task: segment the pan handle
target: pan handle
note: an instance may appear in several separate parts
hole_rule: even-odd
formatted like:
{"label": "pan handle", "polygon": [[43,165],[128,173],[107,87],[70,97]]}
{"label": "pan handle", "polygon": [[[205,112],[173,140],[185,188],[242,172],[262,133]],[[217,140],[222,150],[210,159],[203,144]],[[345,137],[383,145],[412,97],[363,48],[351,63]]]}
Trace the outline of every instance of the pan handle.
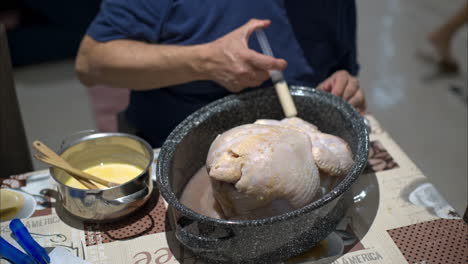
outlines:
{"label": "pan handle", "polygon": [[105,203],[112,205],[122,205],[129,204],[136,201],[140,200],[146,196],[149,195],[150,191],[149,187],[147,186],[144,187],[144,188],[136,192],[126,196],[111,200],[103,199],[105,198],[100,197],[100,199],[104,200]]}
{"label": "pan handle", "polygon": [[231,229],[223,229],[228,233],[222,237],[216,238],[202,236],[194,234],[188,230],[189,226],[195,223],[195,221],[186,217],[182,216],[177,222],[177,226],[175,234],[176,237],[182,244],[195,252],[212,252],[214,251],[221,252],[230,247],[231,239],[235,236]]}
{"label": "pan handle", "polygon": [[363,122],[367,129],[369,134],[373,133],[372,132],[372,129],[370,120],[365,116],[363,114],[362,119],[363,117]]}

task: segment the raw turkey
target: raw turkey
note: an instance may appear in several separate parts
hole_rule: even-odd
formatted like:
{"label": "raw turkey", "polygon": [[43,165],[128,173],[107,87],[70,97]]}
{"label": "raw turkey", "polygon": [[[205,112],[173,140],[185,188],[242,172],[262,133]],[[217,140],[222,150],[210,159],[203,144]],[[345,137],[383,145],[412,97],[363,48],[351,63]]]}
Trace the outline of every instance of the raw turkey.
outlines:
{"label": "raw turkey", "polygon": [[347,174],[353,166],[354,162],[352,157],[352,153],[347,143],[342,139],[333,135],[320,132],[317,127],[299,118],[296,117],[292,118],[287,118],[280,121],[267,119],[257,120],[254,124],[261,124],[279,126],[296,130],[304,133],[308,135],[311,143],[314,160],[320,171],[329,175],[330,176],[342,176]]}
{"label": "raw turkey", "polygon": [[281,214],[304,206],[313,201],[320,184],[319,172],[313,158],[311,141],[308,135],[300,130],[276,125],[249,124],[233,128],[218,136],[212,144],[209,151],[206,164],[208,173],[211,180],[214,197],[219,204],[221,217],[228,219],[257,219]]}

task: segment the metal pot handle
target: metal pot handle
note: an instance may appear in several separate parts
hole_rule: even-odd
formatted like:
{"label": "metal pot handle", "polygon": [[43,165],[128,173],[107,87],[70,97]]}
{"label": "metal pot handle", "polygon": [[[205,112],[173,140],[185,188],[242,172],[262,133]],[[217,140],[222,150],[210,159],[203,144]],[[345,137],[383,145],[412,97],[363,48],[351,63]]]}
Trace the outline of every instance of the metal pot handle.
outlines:
{"label": "metal pot handle", "polygon": [[364,115],[362,116],[364,124],[365,125],[367,129],[369,134],[372,133],[372,129],[370,120],[365,116]]}
{"label": "metal pot handle", "polygon": [[[194,220],[184,217],[183,217],[178,221],[175,236],[183,245],[196,252],[201,250],[207,252],[211,251],[215,251],[219,252],[230,247],[231,238],[235,236],[231,230],[225,230],[229,233],[227,235],[219,238],[213,238],[196,235],[187,230],[188,226],[194,223]],[[185,224],[180,225],[180,222],[184,222]]]}
{"label": "metal pot handle", "polygon": [[106,203],[112,205],[122,205],[129,204],[133,202],[137,201],[146,196],[149,194],[149,190],[148,186],[144,186],[146,187],[136,192],[126,196],[111,200],[108,200],[104,198],[102,196],[98,196]]}

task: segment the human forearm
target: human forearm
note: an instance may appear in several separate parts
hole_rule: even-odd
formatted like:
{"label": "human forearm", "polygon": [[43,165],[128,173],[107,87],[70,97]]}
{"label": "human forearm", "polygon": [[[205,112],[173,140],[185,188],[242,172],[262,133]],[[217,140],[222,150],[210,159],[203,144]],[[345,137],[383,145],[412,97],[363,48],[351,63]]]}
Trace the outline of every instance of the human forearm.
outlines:
{"label": "human forearm", "polygon": [[194,46],[180,46],[158,45],[129,40],[116,40],[103,43],[98,42],[87,36],[86,36],[81,45],[76,62],[76,69],[80,79],[84,84],[89,85],[104,84],[116,87],[128,88],[136,90],[147,90],[169,86],[207,78],[201,68],[203,63],[206,48],[202,45]]}
{"label": "human forearm", "polygon": [[129,40],[115,40],[104,43],[98,42],[87,36],[83,40],[76,62],[76,69],[80,79],[85,85],[105,84],[115,87],[120,87],[138,90],[146,90],[158,88],[200,80],[207,80],[214,81],[232,92],[238,92],[248,87],[257,87],[269,78],[269,70],[284,70],[287,65],[286,60],[278,59],[261,54],[248,48],[248,39],[254,31],[268,26],[271,21],[253,19],[249,22],[216,40],[202,45],[186,46],[178,46],[151,44]]}

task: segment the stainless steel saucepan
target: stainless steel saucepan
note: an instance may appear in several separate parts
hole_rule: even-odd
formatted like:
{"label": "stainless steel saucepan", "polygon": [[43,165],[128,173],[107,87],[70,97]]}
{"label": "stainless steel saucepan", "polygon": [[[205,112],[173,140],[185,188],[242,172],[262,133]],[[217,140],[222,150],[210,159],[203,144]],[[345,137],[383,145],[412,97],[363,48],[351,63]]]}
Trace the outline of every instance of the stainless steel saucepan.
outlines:
{"label": "stainless steel saucepan", "polygon": [[98,133],[84,136],[71,141],[64,143],[59,155],[75,167],[82,170],[99,164],[114,163],[129,164],[140,168],[143,170],[141,174],[129,181],[114,187],[94,190],[77,189],[64,184],[63,182],[66,176],[66,172],[60,169],[54,168],[50,168],[50,174],[57,183],[61,204],[68,212],[77,217],[85,220],[96,221],[109,221],[117,219],[127,215],[131,213],[143,205],[148,199],[153,189],[152,174],[154,173],[153,152],[151,146],[143,140],[135,136],[121,133]]}

